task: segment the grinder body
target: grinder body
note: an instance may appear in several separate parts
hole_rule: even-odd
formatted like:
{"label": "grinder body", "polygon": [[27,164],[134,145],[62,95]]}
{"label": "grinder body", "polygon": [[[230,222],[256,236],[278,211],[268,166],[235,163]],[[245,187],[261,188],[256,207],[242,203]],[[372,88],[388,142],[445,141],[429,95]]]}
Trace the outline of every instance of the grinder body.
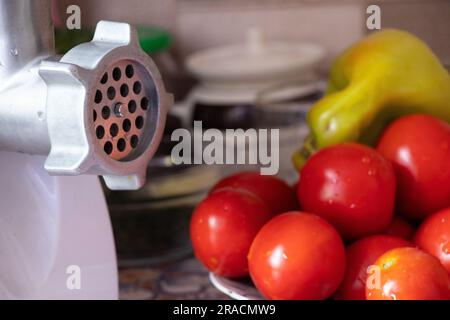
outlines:
{"label": "grinder body", "polygon": [[113,236],[107,207],[98,178],[90,175],[84,175],[72,177],[62,176],[50,176],[44,168],[45,157],[2,151],[0,155],[0,182],[0,254],[0,299],[118,299],[118,282],[116,256]]}
{"label": "grinder body", "polygon": [[113,239],[106,204],[97,176],[102,175],[109,189],[137,189],[145,183],[147,165],[158,147],[163,133],[167,110],[172,101],[172,96],[166,92],[157,68],[151,59],[139,47],[136,30],[129,24],[105,21],[98,22],[93,41],[78,45],[61,57],[54,55],[53,29],[50,16],[50,0],[0,0],[0,182],[0,233],[3,238],[0,245],[0,297],[17,298],[117,298],[117,273]]}

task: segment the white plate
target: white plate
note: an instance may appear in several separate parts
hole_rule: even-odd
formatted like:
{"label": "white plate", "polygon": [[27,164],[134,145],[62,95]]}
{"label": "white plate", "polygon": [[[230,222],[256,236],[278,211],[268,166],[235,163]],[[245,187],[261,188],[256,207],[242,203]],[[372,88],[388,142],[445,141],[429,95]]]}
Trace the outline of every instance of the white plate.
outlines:
{"label": "white plate", "polygon": [[249,278],[237,279],[231,279],[219,276],[209,272],[209,277],[212,284],[216,288],[221,292],[235,300],[260,300],[264,299],[255,287]]}
{"label": "white plate", "polygon": [[321,61],[325,54],[324,50],[321,46],[310,43],[268,42],[261,45],[258,50],[252,50],[251,46],[245,44],[241,45],[233,45],[208,49],[193,54],[187,58],[186,65],[188,70],[204,82],[216,83],[249,82],[265,82],[270,79],[274,83],[289,79],[297,78],[308,70],[312,70]]}

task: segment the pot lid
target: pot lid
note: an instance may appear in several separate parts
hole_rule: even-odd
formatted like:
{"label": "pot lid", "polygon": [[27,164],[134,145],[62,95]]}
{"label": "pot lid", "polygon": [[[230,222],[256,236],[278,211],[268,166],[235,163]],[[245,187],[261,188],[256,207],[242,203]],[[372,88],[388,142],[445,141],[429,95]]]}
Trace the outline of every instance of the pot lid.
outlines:
{"label": "pot lid", "polygon": [[279,81],[293,80],[302,75],[303,71],[310,70],[316,66],[324,56],[324,50],[318,45],[306,43],[276,42],[270,42],[265,40],[261,32],[255,28],[248,31],[247,39],[247,43],[207,49],[193,54],[187,58],[186,65],[188,70],[203,81],[217,85],[239,85],[251,83],[273,83]]}

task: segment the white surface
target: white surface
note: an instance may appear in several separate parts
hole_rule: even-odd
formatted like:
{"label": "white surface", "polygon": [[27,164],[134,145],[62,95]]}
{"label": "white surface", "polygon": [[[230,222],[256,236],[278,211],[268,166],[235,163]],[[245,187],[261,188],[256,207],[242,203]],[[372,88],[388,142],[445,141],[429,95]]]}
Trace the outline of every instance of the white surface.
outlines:
{"label": "white surface", "polygon": [[324,55],[324,51],[320,46],[309,43],[271,42],[266,42],[261,32],[252,28],[248,33],[247,43],[207,49],[193,54],[187,58],[186,67],[201,80],[211,85],[230,86],[238,86],[243,83],[248,87],[250,83],[257,84],[267,84],[301,79],[320,62]]}
{"label": "white surface", "polygon": [[[97,176],[61,177],[50,177],[43,168],[44,158],[25,155],[16,153],[0,152],[0,262],[0,298],[19,299],[118,299],[118,281],[114,242],[105,200]],[[65,283],[70,275],[66,273],[69,265],[78,265],[81,269],[81,289],[70,290]]]}
{"label": "white surface", "polygon": [[316,92],[322,87],[322,83],[318,81],[298,82],[286,83],[271,87],[252,87],[243,85],[242,87],[218,87],[201,84],[194,88],[191,92],[187,100],[188,102],[201,103],[217,106],[224,105],[228,106],[234,104],[240,104],[244,103],[256,105],[263,97],[265,100],[276,101],[284,101],[301,97]]}

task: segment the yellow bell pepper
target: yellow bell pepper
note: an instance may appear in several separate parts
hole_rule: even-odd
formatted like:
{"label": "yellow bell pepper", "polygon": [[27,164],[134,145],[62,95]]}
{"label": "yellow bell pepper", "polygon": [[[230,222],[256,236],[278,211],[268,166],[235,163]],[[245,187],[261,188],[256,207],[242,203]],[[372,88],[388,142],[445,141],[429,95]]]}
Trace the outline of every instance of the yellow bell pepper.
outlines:
{"label": "yellow bell pepper", "polygon": [[412,113],[426,113],[450,122],[450,78],[449,74],[425,43],[411,34],[399,30],[387,29],[372,34],[349,48],[336,59],[332,67],[326,95],[314,105],[308,114],[307,119],[311,132],[302,149],[294,155],[294,162],[298,168],[313,151],[330,145],[352,141],[358,141],[369,144],[374,143],[385,126],[396,117]]}

